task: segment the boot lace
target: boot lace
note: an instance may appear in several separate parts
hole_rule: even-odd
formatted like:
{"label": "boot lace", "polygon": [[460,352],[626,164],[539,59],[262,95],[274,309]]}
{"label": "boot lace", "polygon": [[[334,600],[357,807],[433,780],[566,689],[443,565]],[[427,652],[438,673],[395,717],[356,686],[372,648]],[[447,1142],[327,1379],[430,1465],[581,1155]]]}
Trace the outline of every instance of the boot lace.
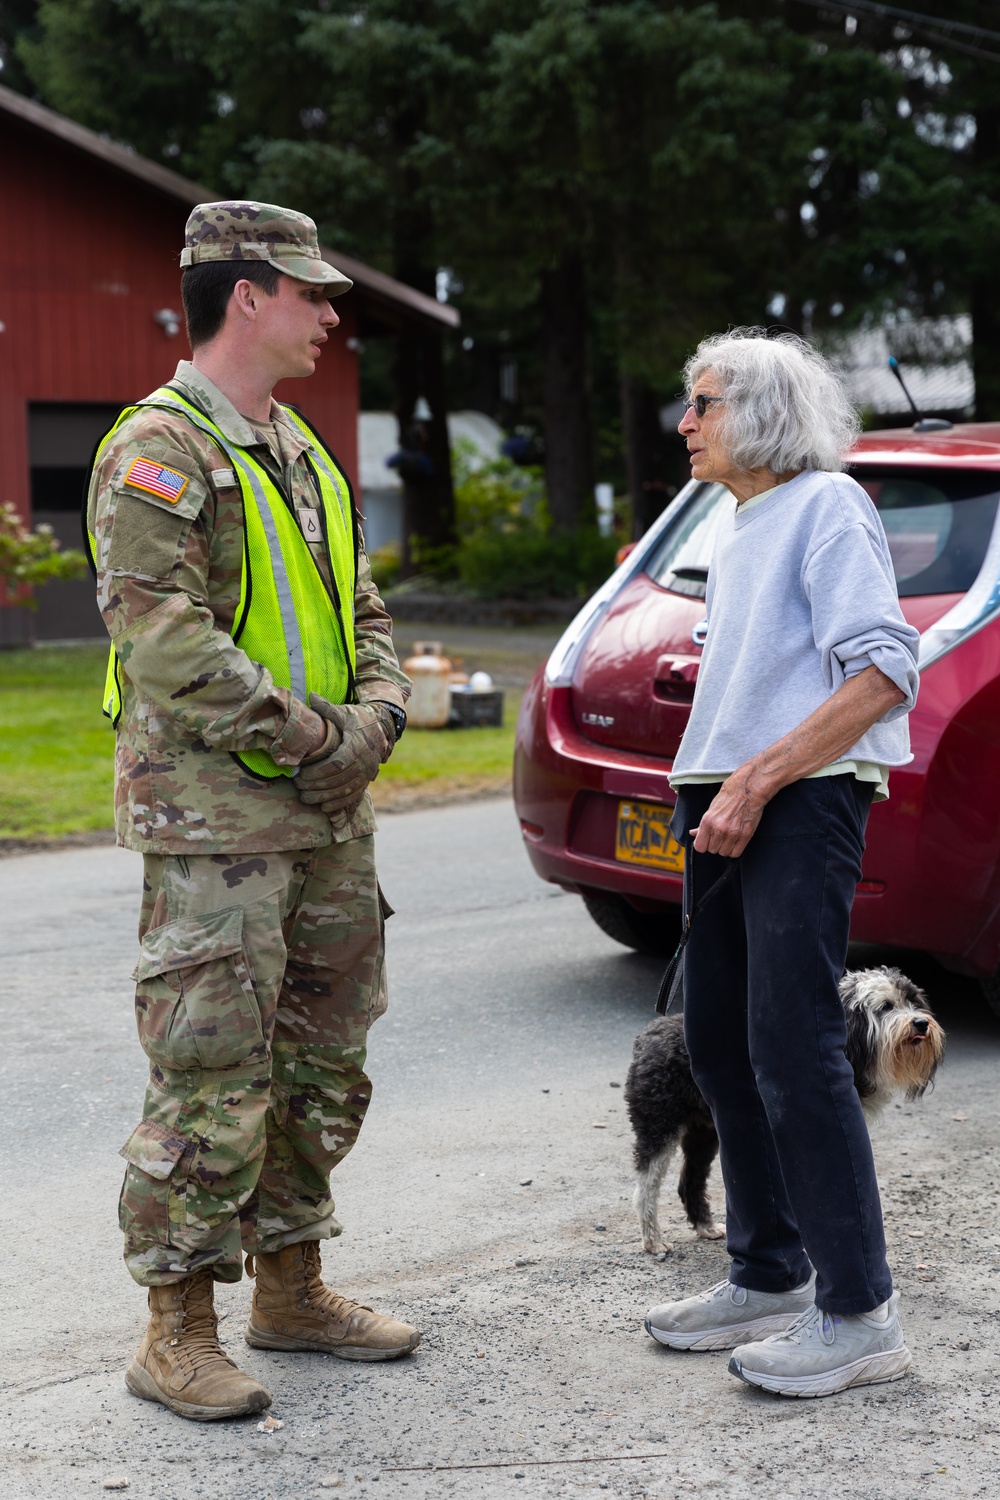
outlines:
{"label": "boot lace", "polygon": [[298,1265],[297,1288],[300,1305],[311,1305],[327,1313],[339,1321],[346,1322],[356,1311],[371,1311],[371,1309],[346,1298],[335,1292],[322,1281],[320,1248],[319,1241],[304,1242],[302,1258]]}
{"label": "boot lace", "polygon": [[220,1359],[233,1368],[235,1364],[222,1349],[217,1336],[217,1321],[211,1301],[211,1288],[193,1283],[184,1291],[176,1333],[166,1341],[173,1351],[177,1365],[186,1373],[191,1373],[207,1364],[214,1363]]}

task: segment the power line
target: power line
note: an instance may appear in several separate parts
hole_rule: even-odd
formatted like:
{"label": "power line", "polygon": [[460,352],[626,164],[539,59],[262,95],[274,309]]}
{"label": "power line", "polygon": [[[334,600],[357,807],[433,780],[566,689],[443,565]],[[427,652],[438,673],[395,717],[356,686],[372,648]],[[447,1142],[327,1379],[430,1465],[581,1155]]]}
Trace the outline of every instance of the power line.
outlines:
{"label": "power line", "polygon": [[[848,0],[829,0],[832,5],[849,13],[865,12],[884,17],[894,17],[914,23],[927,24],[942,28],[947,32],[960,32],[971,37],[1000,41],[1000,32],[940,17],[917,13],[884,4],[878,0]],[[803,3],[818,4],[818,0],[802,0]]]}
{"label": "power line", "polygon": [[797,0],[818,10],[834,11],[845,16],[870,15],[880,19],[903,22],[936,45],[1000,64],[1000,53],[975,46],[973,41],[958,40],[958,34],[976,40],[1000,42],[1000,32],[969,24],[914,12],[883,4],[878,0]]}

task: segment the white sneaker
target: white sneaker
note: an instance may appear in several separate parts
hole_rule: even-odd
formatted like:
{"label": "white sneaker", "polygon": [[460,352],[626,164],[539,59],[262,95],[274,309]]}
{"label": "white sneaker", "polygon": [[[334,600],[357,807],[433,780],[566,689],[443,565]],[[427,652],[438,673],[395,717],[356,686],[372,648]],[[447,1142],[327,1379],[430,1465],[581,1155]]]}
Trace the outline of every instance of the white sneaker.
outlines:
{"label": "white sneaker", "polygon": [[843,1316],[824,1313],[814,1306],[782,1333],[735,1348],[728,1367],[730,1372],[750,1384],[781,1395],[799,1397],[814,1397],[832,1394],[854,1386],[891,1381],[901,1378],[909,1369],[913,1360],[905,1345],[898,1313],[899,1293],[894,1292],[884,1310],[887,1315],[880,1319],[873,1313]]}
{"label": "white sneaker", "polygon": [[677,1350],[731,1350],[747,1339],[763,1338],[786,1329],[801,1313],[812,1306],[815,1292],[814,1272],[803,1286],[785,1293],[770,1294],[741,1287],[726,1280],[693,1297],[651,1308],[644,1322],[645,1330],[660,1343]]}

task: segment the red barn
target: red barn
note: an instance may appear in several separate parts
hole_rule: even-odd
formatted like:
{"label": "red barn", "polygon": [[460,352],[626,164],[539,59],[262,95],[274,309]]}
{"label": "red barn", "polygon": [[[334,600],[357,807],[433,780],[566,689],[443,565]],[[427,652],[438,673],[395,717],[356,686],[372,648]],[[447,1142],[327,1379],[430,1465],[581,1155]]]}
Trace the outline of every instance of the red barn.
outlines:
{"label": "red barn", "polygon": [[[124,406],[170,378],[178,359],[187,356],[179,292],[179,256],[187,214],[194,204],[220,196],[0,86],[0,199],[8,235],[0,265],[0,496],[34,524],[50,523],[65,546],[80,546],[80,496],[93,446]],[[357,350],[359,337],[455,325],[458,313],[384,274],[330,249],[323,254],[354,280],[354,288],[336,302],[342,325],[310,380],[285,382],[276,394],[299,405],[329,443],[352,478],[356,478],[359,393]],[[89,581],[51,584],[39,592],[39,612],[0,606],[0,644],[104,635]]]}

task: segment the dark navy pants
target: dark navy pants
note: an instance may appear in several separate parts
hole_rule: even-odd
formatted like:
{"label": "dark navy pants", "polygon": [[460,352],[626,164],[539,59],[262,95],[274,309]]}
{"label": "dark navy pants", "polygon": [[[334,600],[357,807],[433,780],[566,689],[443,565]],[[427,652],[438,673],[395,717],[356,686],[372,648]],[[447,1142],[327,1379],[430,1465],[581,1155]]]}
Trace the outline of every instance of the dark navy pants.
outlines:
{"label": "dark navy pants", "polygon": [[[844,1050],[847,1030],[837,987],[846,965],[850,913],[859,872],[873,787],[848,774],[792,783],[771,800],[733,875],[695,919],[684,957],[685,1034],[695,1080],[710,1105],[720,1140],[721,1166],[727,1194],[727,1239],[733,1283],[764,1292],[781,1292],[800,1285],[816,1267],[816,1303],[824,1312],[850,1314],[872,1310],[891,1295],[880,1203],[869,1136]],[[715,785],[681,785],[672,829],[686,846],[685,900],[700,896],[730,864],[721,856],[691,854],[691,834],[719,788]]]}

